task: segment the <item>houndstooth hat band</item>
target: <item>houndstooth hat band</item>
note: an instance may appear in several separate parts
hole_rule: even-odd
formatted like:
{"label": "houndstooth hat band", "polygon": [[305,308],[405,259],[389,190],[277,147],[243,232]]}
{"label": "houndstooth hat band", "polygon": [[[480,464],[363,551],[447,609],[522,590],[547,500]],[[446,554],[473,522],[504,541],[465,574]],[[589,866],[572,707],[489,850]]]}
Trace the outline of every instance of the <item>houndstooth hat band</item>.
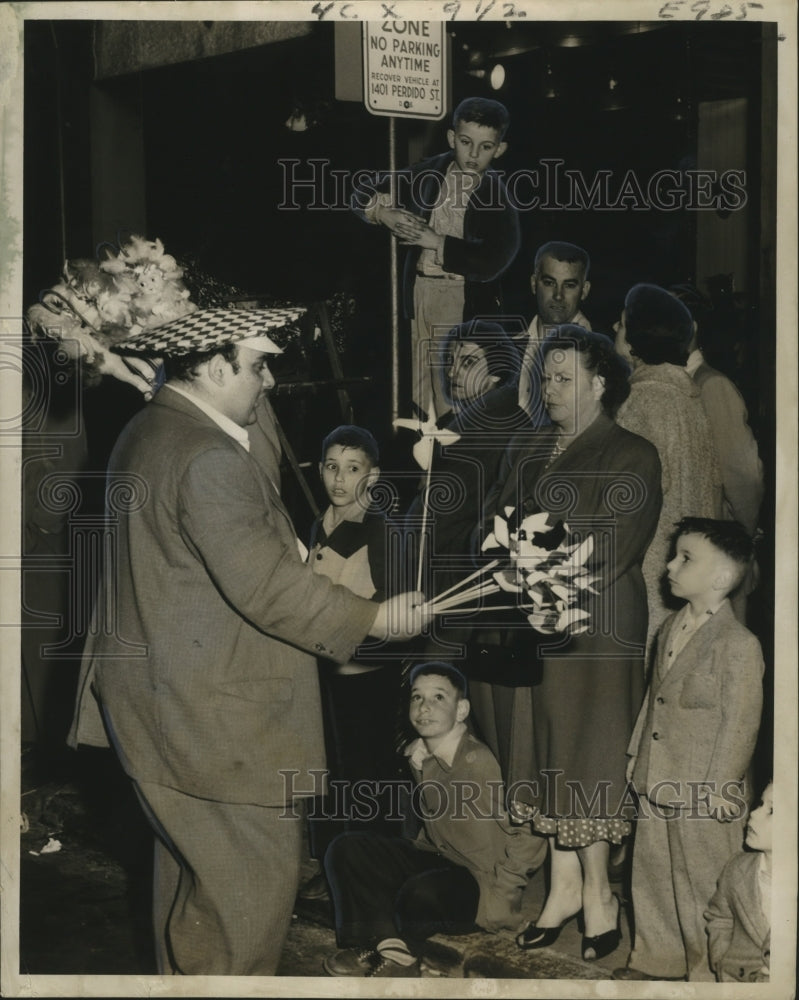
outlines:
{"label": "houndstooth hat band", "polygon": [[174,356],[190,353],[211,351],[234,342],[266,353],[282,354],[282,349],[269,338],[268,331],[279,329],[293,322],[307,310],[301,307],[290,308],[236,309],[215,308],[196,311],[154,328],[148,329],[115,344],[113,349],[118,352],[161,354]]}

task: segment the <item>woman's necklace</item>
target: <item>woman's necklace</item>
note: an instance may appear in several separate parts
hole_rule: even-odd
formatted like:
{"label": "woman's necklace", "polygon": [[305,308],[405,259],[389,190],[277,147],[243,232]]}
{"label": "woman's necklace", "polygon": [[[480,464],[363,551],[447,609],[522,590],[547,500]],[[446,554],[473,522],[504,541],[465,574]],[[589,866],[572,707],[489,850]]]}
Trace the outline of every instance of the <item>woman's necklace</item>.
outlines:
{"label": "woman's necklace", "polygon": [[571,438],[565,438],[560,434],[555,440],[553,449],[547,461],[545,468],[547,468],[561,455],[566,451],[571,442]]}

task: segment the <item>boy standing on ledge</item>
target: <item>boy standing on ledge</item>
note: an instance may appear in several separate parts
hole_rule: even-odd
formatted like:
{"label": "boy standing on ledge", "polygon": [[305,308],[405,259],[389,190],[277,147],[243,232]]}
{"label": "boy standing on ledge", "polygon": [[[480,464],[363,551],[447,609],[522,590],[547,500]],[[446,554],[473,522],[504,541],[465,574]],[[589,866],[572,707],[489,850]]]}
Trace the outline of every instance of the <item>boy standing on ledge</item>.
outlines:
{"label": "boy standing on ledge", "polygon": [[403,310],[411,321],[412,401],[423,411],[428,411],[432,393],[437,417],[451,409],[434,370],[443,363],[438,357],[449,329],[478,315],[494,315],[502,311],[498,279],[514,259],[521,243],[518,216],[499,174],[490,167],[507,149],[504,137],[510,122],[507,110],[499,101],[470,97],[456,107],[447,139],[451,151],[425,160],[398,173],[393,179],[386,175],[357,187],[350,207],[367,222],[385,226],[409,249],[405,261],[403,283]]}

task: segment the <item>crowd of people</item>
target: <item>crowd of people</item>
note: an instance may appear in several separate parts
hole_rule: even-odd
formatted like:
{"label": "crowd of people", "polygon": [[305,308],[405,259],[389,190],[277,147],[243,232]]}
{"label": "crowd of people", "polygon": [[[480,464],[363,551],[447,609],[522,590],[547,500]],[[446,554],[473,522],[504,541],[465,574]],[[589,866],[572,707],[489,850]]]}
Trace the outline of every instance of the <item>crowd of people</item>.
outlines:
{"label": "crowd of people", "polygon": [[[583,960],[602,960],[621,945],[621,901],[613,889],[613,865],[630,865],[635,934],[629,961],[613,978],[763,981],[769,974],[771,788],[758,805],[750,774],[762,707],[763,656],[745,613],[757,576],[753,535],[763,494],[763,471],[742,398],[732,382],[703,362],[698,291],[640,283],[628,290],[612,337],[592,329],[586,316],[590,255],[570,242],[551,241],[538,248],[530,270],[537,312],[526,332],[504,327],[499,280],[520,249],[518,217],[492,164],[504,152],[508,114],[499,102],[469,98],[454,111],[448,152],[356,190],[352,208],[370,224],[385,227],[407,247],[403,296],[412,333],[412,398],[422,418],[412,452],[421,469],[419,491],[406,510],[388,517],[371,496],[381,476],[379,444],[369,428],[335,426],[322,442],[318,472],[329,503],[302,544],[281,498],[268,358],[280,352],[269,333],[288,321],[282,310],[201,309],[116,345],[117,352],[163,359],[158,390],[120,435],[108,467],[108,495],[116,529],[97,612],[107,615],[86,643],[70,744],[112,745],[131,779],[155,837],[154,926],[161,974],[274,975],[297,894],[332,897],[339,949],[323,963],[328,976],[417,976],[423,943],[433,932],[510,931],[524,951],[549,947],[572,918],[581,924]],[[587,547],[588,584],[580,594],[581,627],[536,628],[523,560],[510,587],[441,613],[433,600],[532,544],[540,557],[567,525]],[[522,893],[548,868],[545,902],[534,922],[521,920]],[[305,822],[318,870],[310,884],[298,885]],[[546,517],[547,531],[528,540],[522,525]],[[497,519],[509,526],[511,545],[496,540]]]}

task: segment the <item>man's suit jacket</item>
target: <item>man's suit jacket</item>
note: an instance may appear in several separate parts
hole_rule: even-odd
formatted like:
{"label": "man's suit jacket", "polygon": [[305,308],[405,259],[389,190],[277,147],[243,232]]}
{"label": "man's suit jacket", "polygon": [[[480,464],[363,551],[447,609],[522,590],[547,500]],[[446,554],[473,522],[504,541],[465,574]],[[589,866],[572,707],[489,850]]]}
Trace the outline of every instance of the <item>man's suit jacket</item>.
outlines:
{"label": "man's suit jacket", "polygon": [[659,632],[652,678],[627,751],[635,759],[632,777],[635,790],[662,805],[677,805],[679,799],[689,806],[690,792],[686,782],[716,782],[715,791],[721,795],[723,783],[743,780],[754,750],[762,710],[763,659],[759,640],[736,620],[729,602],[725,601],[715,614],[695,632],[668,669],[669,633],[677,616],[666,618]]}
{"label": "man's suit jacket", "polygon": [[710,963],[719,981],[739,981],[743,982],[762,981],[767,977],[760,971],[770,966],[770,925],[763,913],[758,882],[758,874],[762,856],[759,852],[746,853],[742,852],[733,856],[720,876],[717,890],[711,899],[706,914]]}
{"label": "man's suit jacket", "polygon": [[[103,722],[128,774],[136,780],[159,783],[192,795],[220,801],[272,805],[284,803],[291,791],[314,791],[308,769],[325,767],[316,655],[346,663],[375,620],[376,605],[317,575],[300,558],[293,526],[273,482],[257,461],[196,406],[167,387],[124,428],[109,462],[107,501],[111,534],[95,629],[86,644],[70,743],[106,744]],[[281,769],[297,772],[287,792]]]}

